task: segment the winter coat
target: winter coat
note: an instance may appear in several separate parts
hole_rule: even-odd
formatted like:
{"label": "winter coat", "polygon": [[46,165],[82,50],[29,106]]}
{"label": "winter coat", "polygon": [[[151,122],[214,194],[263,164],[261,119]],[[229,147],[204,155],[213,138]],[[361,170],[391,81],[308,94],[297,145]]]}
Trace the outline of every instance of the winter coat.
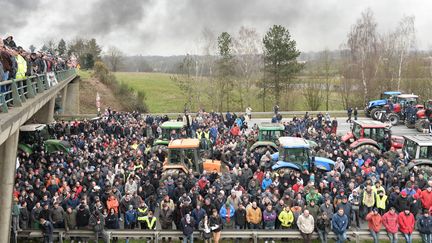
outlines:
{"label": "winter coat", "polygon": [[348,218],[345,214],[341,216],[337,213],[335,213],[332,218],[332,228],[335,234],[341,234],[345,232],[346,232],[348,224]]}
{"label": "winter coat", "polygon": [[315,224],[313,216],[309,215],[308,217],[304,216],[304,214],[301,214],[298,219],[297,221],[297,225],[300,231],[305,234],[309,234],[313,232],[314,230],[314,226]]}
{"label": "winter coat", "polygon": [[104,230],[105,226],[105,219],[101,212],[95,212],[95,213],[91,215],[89,222],[90,226],[92,226],[93,230],[96,232],[101,232]]}
{"label": "winter coat", "polygon": [[409,201],[408,197],[403,197],[400,195],[399,195],[396,200],[394,206],[398,212],[402,212],[406,209],[409,210],[410,208],[410,199]]}
{"label": "winter coat", "polygon": [[132,209],[133,210],[128,210],[125,214],[125,224],[127,225],[131,225],[136,223],[137,222],[137,218],[138,216],[137,211]]}
{"label": "winter coat", "polygon": [[87,227],[89,223],[90,215],[90,211],[86,208],[82,210],[78,210],[76,216],[77,227]]}
{"label": "winter coat", "polygon": [[235,219],[235,223],[237,226],[244,227],[246,224],[246,210],[244,209],[239,208],[239,209],[235,211],[235,216],[234,214]]}
{"label": "winter coat", "polygon": [[189,224],[186,220],[186,218],[183,218],[181,221],[183,231],[183,235],[186,236],[191,236],[195,228],[195,222],[193,218],[191,216]]}
{"label": "winter coat", "polygon": [[412,213],[411,213],[408,215],[407,216],[404,212],[400,212],[398,218],[399,230],[403,233],[407,234],[411,234],[413,232],[415,224],[415,219]]}
{"label": "winter coat", "polygon": [[369,229],[374,231],[375,232],[379,232],[381,228],[382,224],[382,218],[380,214],[375,214],[372,212],[370,212],[366,217],[366,221],[368,221],[368,227]]}
{"label": "winter coat", "polygon": [[118,218],[117,214],[109,214],[105,219],[105,224],[107,229],[119,229],[119,225]]}
{"label": "winter coat", "polygon": [[328,217],[324,219],[322,216],[318,216],[318,218],[316,222],[317,228],[319,230],[323,231],[328,232],[330,228],[330,219]]}
{"label": "winter coat", "polygon": [[430,216],[426,217],[423,215],[421,216],[420,216],[417,223],[417,227],[418,231],[422,234],[432,234],[432,217]]}
{"label": "winter coat", "polygon": [[224,225],[228,224],[229,225],[233,222],[234,218],[235,210],[233,206],[231,204],[230,207],[229,213],[228,215],[228,210],[225,205],[223,206],[222,206],[219,212],[219,213]]}
{"label": "winter coat", "polygon": [[210,225],[212,232],[220,232],[222,227],[222,221],[220,217],[218,215],[217,217],[211,216],[209,221],[210,223]]}
{"label": "winter coat", "polygon": [[382,223],[384,226],[387,232],[392,233],[397,233],[398,231],[399,224],[398,223],[398,215],[397,213],[393,213],[389,211],[390,212],[385,213],[382,218]]}
{"label": "winter coat", "polygon": [[269,187],[272,183],[272,179],[270,178],[264,178],[262,182],[262,185],[261,186],[263,190],[266,190],[268,186]]}
{"label": "winter coat", "polygon": [[326,212],[328,217],[329,217],[334,214],[334,208],[332,204],[330,204],[327,208],[327,206],[325,203],[321,205],[320,208],[320,213]]}
{"label": "winter coat", "polygon": [[421,193],[421,200],[423,208],[428,209],[432,207],[432,191],[430,192],[426,191],[428,190],[423,190]]}
{"label": "winter coat", "polygon": [[206,213],[204,209],[200,208],[198,211],[196,208],[192,211],[191,216],[194,218],[195,222],[196,225],[195,226],[197,229],[198,227],[199,222],[203,219]]}
{"label": "winter coat", "polygon": [[159,219],[162,229],[168,229],[172,227],[173,217],[173,209],[172,211],[169,207],[167,210],[161,209],[159,216]]}
{"label": "winter coat", "polygon": [[256,224],[260,224],[262,219],[262,213],[260,208],[258,207],[255,209],[251,206],[246,209],[247,215],[247,219],[248,223]]}
{"label": "winter coat", "polygon": [[62,222],[64,221],[64,217],[65,213],[62,207],[58,207],[56,208],[52,208],[50,215],[51,221],[53,224]]}
{"label": "winter coat", "polygon": [[76,216],[77,218],[77,214],[76,210],[72,210],[72,212],[71,213],[67,213],[66,211],[64,220],[65,222],[65,228],[67,231],[75,229],[77,225],[77,221]]}
{"label": "winter coat", "polygon": [[263,215],[264,227],[269,228],[275,227],[275,221],[277,216],[275,211],[273,210],[269,212],[268,210],[264,210]]}
{"label": "winter coat", "polygon": [[278,217],[279,221],[280,221],[282,226],[285,227],[291,227],[293,222],[294,222],[294,215],[292,211],[286,211],[285,209],[283,210],[282,210]]}

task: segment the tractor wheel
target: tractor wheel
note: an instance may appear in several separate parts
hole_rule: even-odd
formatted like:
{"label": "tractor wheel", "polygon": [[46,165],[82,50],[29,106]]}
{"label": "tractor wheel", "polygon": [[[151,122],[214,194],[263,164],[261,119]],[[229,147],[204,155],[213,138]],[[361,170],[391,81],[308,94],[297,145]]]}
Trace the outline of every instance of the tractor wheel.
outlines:
{"label": "tractor wheel", "polygon": [[426,119],[420,119],[416,121],[415,126],[415,127],[418,132],[422,132],[425,130],[423,129],[428,129],[429,125],[429,121]]}
{"label": "tractor wheel", "polygon": [[379,107],[375,108],[374,108],[370,111],[370,115],[373,120],[378,120],[378,117],[380,110],[381,112],[381,108]]}
{"label": "tractor wheel", "polygon": [[374,146],[369,144],[364,144],[366,145],[362,145],[356,148],[354,151],[355,152],[358,154],[360,154],[364,153],[364,151],[368,150],[370,154],[371,153],[374,153],[376,155],[380,155],[381,153],[381,152],[378,148]]}
{"label": "tractor wheel", "polygon": [[415,124],[412,123],[406,120],[405,119],[405,123],[406,127],[412,129],[416,127]]}
{"label": "tractor wheel", "polygon": [[366,108],[364,112],[366,117],[371,117],[371,114],[369,110],[367,109]]}
{"label": "tractor wheel", "polygon": [[391,124],[393,126],[397,126],[399,124],[400,118],[397,114],[393,113],[389,114],[387,118]]}

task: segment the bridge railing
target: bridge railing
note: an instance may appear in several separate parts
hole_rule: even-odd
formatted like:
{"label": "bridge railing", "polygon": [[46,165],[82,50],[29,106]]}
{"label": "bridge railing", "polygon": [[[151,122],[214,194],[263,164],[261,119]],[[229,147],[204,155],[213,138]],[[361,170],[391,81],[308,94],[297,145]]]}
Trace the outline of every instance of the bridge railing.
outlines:
{"label": "bridge railing", "polygon": [[[252,240],[256,243],[260,240],[269,238],[278,239],[287,239],[291,240],[296,239],[301,239],[301,233],[297,230],[221,230],[221,239],[245,239]],[[181,231],[169,230],[110,230],[104,232],[104,237],[108,243],[110,243],[112,239],[150,239],[154,242],[157,243],[164,238],[178,239],[184,236]],[[95,239],[95,232],[88,230],[73,230],[69,231],[59,230],[54,230],[54,239],[62,243],[63,241],[72,237],[77,237],[89,239]],[[367,240],[371,240],[372,238],[369,231],[365,229],[360,229],[356,230],[348,231],[346,235],[353,241],[357,243]],[[18,233],[18,237],[15,237],[15,242],[19,242],[19,239],[23,239],[28,240],[42,237],[42,234],[40,230],[24,230]],[[386,232],[382,230],[379,234],[379,240],[388,240]],[[420,239],[421,235],[416,231],[412,235],[413,239]],[[328,235],[328,239],[335,238],[335,236],[331,231]],[[200,238],[200,232],[194,232],[194,238]],[[318,234],[314,232],[312,236],[313,239],[318,239]],[[398,238],[403,239],[402,234],[398,233]]]}
{"label": "bridge railing", "polygon": [[[68,69],[46,74],[40,74],[32,76],[27,77],[23,79],[16,79],[4,81],[0,81],[0,111],[3,113],[7,113],[10,107],[20,107],[25,102],[29,99],[34,98],[36,95],[44,92],[57,84],[76,76],[76,69]],[[48,75],[55,75],[49,77]]]}

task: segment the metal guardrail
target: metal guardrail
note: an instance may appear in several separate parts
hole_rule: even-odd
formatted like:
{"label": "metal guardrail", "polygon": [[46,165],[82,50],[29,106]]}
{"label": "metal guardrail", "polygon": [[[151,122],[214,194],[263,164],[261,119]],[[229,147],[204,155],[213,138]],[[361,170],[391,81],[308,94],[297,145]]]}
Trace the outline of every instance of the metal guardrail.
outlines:
{"label": "metal guardrail", "polygon": [[[252,240],[256,243],[260,240],[269,238],[278,239],[301,239],[301,233],[297,230],[221,230],[221,239],[245,239]],[[122,239],[149,239],[156,243],[157,243],[164,238],[169,238],[178,239],[184,236],[181,231],[169,230],[165,230],[161,231],[157,230],[112,230],[110,231],[105,231],[105,236],[108,243],[110,243],[113,238]],[[95,239],[96,235],[95,232],[88,230],[73,230],[69,231],[59,230],[54,230],[54,237],[58,242],[63,243],[63,241],[72,237],[79,237],[89,239]],[[348,231],[346,235],[353,241],[359,243],[363,241],[372,239],[369,231],[364,229]],[[25,230],[19,232],[15,242],[19,239],[33,239],[42,237],[42,232],[37,230]],[[382,230],[379,235],[379,239],[388,239],[386,232]],[[412,235],[413,239],[421,239],[420,235],[416,230]],[[331,231],[328,235],[329,239],[335,238],[335,234]],[[197,230],[194,234],[194,238],[200,238],[200,234]],[[318,239],[318,234],[314,232],[312,236],[313,239]],[[398,233],[399,239],[403,239],[402,234]]]}
{"label": "metal guardrail", "polygon": [[[50,85],[46,74],[40,74],[28,77],[24,79],[18,79],[3,81],[0,82],[0,111],[3,113],[7,113],[10,107],[20,107],[25,102],[29,99],[34,98],[35,96],[44,92],[54,86],[56,85]],[[55,74],[58,84],[68,79],[77,75],[75,69],[68,69],[55,72]]]}

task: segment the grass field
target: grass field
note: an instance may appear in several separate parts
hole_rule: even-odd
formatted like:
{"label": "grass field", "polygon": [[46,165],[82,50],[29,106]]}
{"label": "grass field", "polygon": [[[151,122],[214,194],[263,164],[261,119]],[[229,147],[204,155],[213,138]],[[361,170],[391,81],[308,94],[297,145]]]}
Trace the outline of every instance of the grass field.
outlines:
{"label": "grass field", "polygon": [[[146,95],[146,102],[150,112],[154,113],[175,112],[182,112],[187,98],[182,93],[178,86],[170,78],[171,74],[157,73],[140,73],[118,72],[114,74],[120,82],[125,83],[130,87],[136,90],[143,90]],[[294,90],[288,94],[284,93],[282,95],[282,101],[280,105],[283,110],[308,110],[305,99],[299,90]],[[343,110],[343,109],[340,97],[338,93],[331,93],[329,105],[329,110]],[[209,94],[202,94],[202,102],[201,106],[207,110],[211,110],[214,106],[214,100],[213,93],[209,91]],[[254,111],[263,111],[262,100],[254,95],[253,96],[250,102],[250,104]],[[83,80],[91,78],[91,72],[87,71],[80,71],[79,74]],[[274,104],[270,96],[266,101],[266,111],[271,111]],[[237,107],[231,110],[238,111],[242,111],[244,110]],[[324,101],[319,110],[325,110]],[[257,90],[253,90],[254,93],[258,93]]]}

